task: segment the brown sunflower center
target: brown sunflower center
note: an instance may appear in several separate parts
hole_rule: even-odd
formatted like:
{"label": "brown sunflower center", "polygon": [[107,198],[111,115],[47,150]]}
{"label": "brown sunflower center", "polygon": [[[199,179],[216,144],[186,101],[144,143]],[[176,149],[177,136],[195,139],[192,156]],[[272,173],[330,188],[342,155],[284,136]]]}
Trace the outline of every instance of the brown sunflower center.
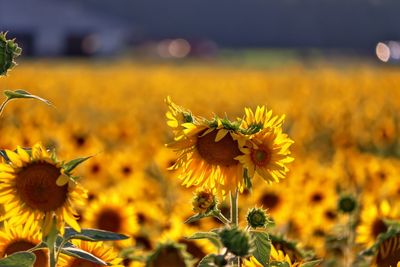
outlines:
{"label": "brown sunflower center", "polygon": [[74,259],[71,265],[68,266],[73,267],[104,267],[104,265],[97,264],[83,259]]}
{"label": "brown sunflower center", "polygon": [[33,163],[23,168],[16,176],[16,186],[17,192],[22,201],[26,203],[30,207],[44,212],[53,211],[64,205],[68,195],[68,185],[59,186],[55,183],[60,174],[60,169],[53,165],[46,162],[36,162],[38,163]]}
{"label": "brown sunflower center", "polygon": [[162,248],[156,258],[151,262],[149,266],[152,267],[172,267],[170,266],[179,267],[183,267],[187,266],[179,250],[174,247],[170,246],[169,246]]}
{"label": "brown sunflower center", "polygon": [[120,232],[122,224],[122,219],[120,214],[116,210],[112,209],[103,209],[98,216],[97,223],[97,227],[102,230],[110,231],[115,232]]}
{"label": "brown sunflower center", "polygon": [[377,219],[373,222],[372,227],[372,233],[375,238],[381,233],[385,233],[386,232],[388,228],[382,219]]}
{"label": "brown sunflower center", "polygon": [[280,197],[276,194],[272,192],[265,192],[261,197],[259,201],[262,205],[271,210],[273,210],[279,205],[280,201]]}
{"label": "brown sunflower center", "polygon": [[250,155],[252,161],[255,165],[260,166],[264,166],[268,165],[271,159],[271,152],[268,148],[264,147],[260,147],[257,149],[252,149]]}
{"label": "brown sunflower center", "polygon": [[386,240],[380,245],[378,253],[376,258],[376,262],[379,267],[384,267],[397,266],[397,264],[400,260],[400,246],[396,245],[400,243],[400,233],[396,236],[392,237],[387,240]]}
{"label": "brown sunflower center", "polygon": [[[37,245],[33,243],[28,241],[23,240],[19,240],[9,244],[5,249],[3,255],[3,256],[8,255],[10,255],[16,252],[25,251],[30,249]],[[35,257],[36,255],[36,260],[34,264],[34,267],[46,267],[48,262],[47,258],[47,254],[42,250],[36,250],[38,251],[34,251]]]}
{"label": "brown sunflower center", "polygon": [[229,133],[223,138],[217,142],[214,142],[218,131],[214,129],[214,131],[201,137],[202,133],[199,134],[196,146],[197,150],[200,155],[207,163],[215,165],[220,165],[229,166],[238,164],[238,161],[234,158],[242,154],[238,147],[237,141],[233,139]]}

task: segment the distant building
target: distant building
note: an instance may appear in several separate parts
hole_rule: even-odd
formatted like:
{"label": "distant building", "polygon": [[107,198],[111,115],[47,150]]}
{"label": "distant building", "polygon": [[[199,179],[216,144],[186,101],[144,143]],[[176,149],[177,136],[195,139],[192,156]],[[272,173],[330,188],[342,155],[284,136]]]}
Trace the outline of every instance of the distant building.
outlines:
{"label": "distant building", "polygon": [[0,31],[9,31],[9,37],[16,37],[19,44],[23,47],[24,55],[33,56],[57,56],[61,55],[74,56],[87,56],[99,54],[104,55],[112,54],[120,50],[125,44],[131,30],[130,25],[119,20],[115,17],[100,15],[83,6],[77,2],[70,1],[50,0],[14,0],[10,1],[0,1]]}

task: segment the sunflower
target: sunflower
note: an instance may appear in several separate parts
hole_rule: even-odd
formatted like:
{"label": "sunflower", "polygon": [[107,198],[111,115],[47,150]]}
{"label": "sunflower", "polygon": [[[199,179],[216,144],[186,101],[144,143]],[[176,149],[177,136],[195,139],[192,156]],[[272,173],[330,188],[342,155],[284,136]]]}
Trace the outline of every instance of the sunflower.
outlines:
{"label": "sunflower", "polygon": [[367,200],[365,206],[361,213],[361,221],[356,230],[357,234],[356,241],[358,243],[365,244],[370,247],[375,241],[380,234],[384,233],[388,230],[388,226],[384,220],[398,219],[398,214],[397,209],[391,206],[387,201],[383,201],[376,205],[372,204],[368,205],[368,201]]}
{"label": "sunflower", "polygon": [[245,117],[242,121],[241,127],[255,133],[264,129],[269,128],[280,128],[284,121],[286,115],[278,116],[272,116],[272,110],[268,110],[266,106],[257,106],[255,113],[249,108],[245,108]]}
{"label": "sunflower", "polygon": [[379,241],[379,245],[377,248],[377,252],[375,257],[374,258],[372,266],[375,267],[391,267],[400,266],[400,246],[398,245],[400,241],[400,233],[396,232],[395,233],[388,235],[390,236],[385,236],[385,238]]}
{"label": "sunflower", "polygon": [[293,142],[281,129],[284,117],[272,117],[272,112],[263,107],[258,107],[255,114],[249,109],[245,109],[246,117],[232,122],[226,118],[214,117],[211,121],[201,118],[196,118],[189,113],[170,104],[170,110],[167,114],[168,123],[174,130],[175,137],[173,142],[167,145],[178,153],[178,158],[171,169],[182,168],[181,178],[185,186],[189,187],[193,185],[209,188],[217,188],[218,193],[232,192],[237,189],[242,193],[247,178],[252,178],[256,172],[269,182],[278,181],[284,177],[288,171],[286,164],[294,160],[290,156],[289,147]]}
{"label": "sunflower", "polygon": [[249,177],[253,177],[255,173],[260,176],[266,181],[270,183],[273,182],[279,182],[279,180],[285,178],[286,174],[289,171],[285,164],[292,162],[293,158],[289,156],[290,154],[289,148],[293,142],[286,134],[282,133],[281,128],[267,128],[253,135],[240,150],[244,154],[238,156],[235,158],[241,162],[247,170]]}
{"label": "sunflower", "polygon": [[200,187],[213,188],[217,188],[219,192],[226,192],[233,191],[237,188],[242,191],[243,189],[243,167],[236,158],[242,154],[239,147],[241,137],[233,131],[228,131],[223,128],[218,129],[204,124],[197,125],[193,124],[190,135],[187,135],[186,138],[181,138],[170,144],[168,146],[178,152],[178,158],[171,169],[175,169],[182,168],[183,170],[179,176],[183,181],[183,185],[187,187],[194,185]]}
{"label": "sunflower", "polygon": [[[105,194],[101,195],[89,205],[85,211],[83,216],[85,220],[84,224],[90,227],[113,232],[122,233],[130,236],[136,233],[139,228],[133,204],[128,202],[126,198],[119,196],[116,192],[111,194]],[[118,241],[118,244],[124,247],[131,245],[132,239],[126,239],[128,240]]]}
{"label": "sunflower", "polygon": [[[0,233],[0,258],[2,258],[13,253],[21,251],[25,251],[32,248],[41,243],[42,237],[36,223],[31,221],[17,226],[12,226],[5,222],[4,227]],[[48,267],[48,261],[47,252],[43,249],[34,251],[36,258],[35,265],[34,263],[33,267]]]}
{"label": "sunflower", "polygon": [[[111,247],[106,246],[103,242],[92,242],[77,240],[73,240],[71,243],[80,249],[90,253],[100,259],[109,264],[108,266],[123,267],[122,262],[122,258],[118,258],[118,253]],[[60,258],[58,265],[60,267],[102,267],[105,265],[96,264],[92,262],[83,259],[71,257],[70,256],[62,255]]]}
{"label": "sunflower", "polygon": [[76,230],[80,232],[80,227],[77,221],[74,205],[83,205],[86,197],[86,192],[76,181],[69,177],[71,175],[65,172],[64,165],[57,161],[54,154],[50,155],[42,145],[39,143],[34,145],[30,153],[20,147],[17,148],[15,152],[6,149],[6,154],[9,162],[0,164],[0,202],[3,204],[6,211],[4,218],[9,220],[10,224],[15,225],[34,220],[42,223],[42,227],[43,235],[47,235],[51,227],[54,218],[56,219],[57,229],[63,232],[65,222]]}

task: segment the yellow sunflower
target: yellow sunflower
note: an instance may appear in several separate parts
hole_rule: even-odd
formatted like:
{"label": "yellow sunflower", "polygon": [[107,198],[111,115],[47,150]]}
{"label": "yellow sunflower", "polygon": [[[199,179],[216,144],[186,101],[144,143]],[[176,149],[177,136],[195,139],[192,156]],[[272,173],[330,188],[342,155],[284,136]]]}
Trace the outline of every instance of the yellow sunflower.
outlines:
{"label": "yellow sunflower", "polygon": [[258,131],[267,128],[272,128],[281,127],[284,121],[285,117],[285,115],[280,116],[272,116],[272,110],[268,110],[266,106],[257,106],[256,111],[254,112],[249,108],[245,108],[245,117],[241,125],[243,128]]}
{"label": "yellow sunflower", "polygon": [[218,192],[226,192],[233,191],[237,188],[242,191],[243,189],[243,165],[235,158],[243,154],[239,148],[239,144],[242,137],[233,131],[228,131],[222,128],[219,129],[203,124],[198,125],[193,124],[186,129],[191,129],[191,133],[168,145],[171,148],[178,152],[178,158],[172,168],[173,169],[183,168],[179,177],[183,180],[183,184],[187,187],[194,185],[198,187],[217,188]]}
{"label": "yellow sunflower", "polygon": [[[90,253],[100,259],[109,264],[109,266],[123,267],[122,258],[118,258],[118,253],[111,247],[106,246],[103,242],[92,242],[77,240],[73,240],[72,243],[77,247],[85,251]],[[61,256],[58,265],[60,267],[102,267],[105,265],[96,264],[92,262],[82,259],[72,257],[64,255]]]}
{"label": "yellow sunflower", "polygon": [[[42,237],[36,223],[31,221],[24,224],[25,225],[12,226],[5,222],[4,227],[0,232],[0,258],[2,258],[13,253],[21,251],[25,251],[34,247],[40,243],[42,239]],[[47,251],[44,249],[34,251],[36,258],[35,263],[33,267],[48,267],[48,260]]]}
{"label": "yellow sunflower", "polygon": [[41,223],[43,234],[46,235],[50,230],[54,217],[56,219],[57,229],[63,232],[65,222],[76,230],[80,232],[80,227],[76,220],[77,213],[74,207],[76,205],[83,205],[86,196],[86,192],[77,182],[73,180],[65,173],[62,165],[56,160],[54,155],[50,155],[40,143],[34,145],[30,154],[19,146],[15,152],[8,150],[6,152],[9,162],[0,164],[0,203],[4,205],[6,213],[3,219],[7,219],[13,225],[18,225],[26,221],[37,221]]}
{"label": "yellow sunflower", "polygon": [[255,173],[262,177],[266,181],[270,183],[273,182],[277,182],[281,179],[285,178],[286,174],[288,171],[286,164],[292,162],[293,158],[289,156],[290,154],[289,148],[293,142],[286,134],[282,133],[281,128],[267,128],[253,135],[240,150],[244,155],[238,155],[235,159],[240,161],[244,166],[247,169],[249,177],[253,177]]}
{"label": "yellow sunflower", "polygon": [[388,230],[388,226],[386,225],[385,220],[389,220],[398,219],[398,214],[397,209],[391,206],[387,201],[383,201],[378,204],[380,205],[369,204],[367,200],[361,214],[361,221],[356,230],[357,235],[356,238],[356,242],[370,246],[375,242],[380,233],[384,233]]}
{"label": "yellow sunflower", "polygon": [[[83,224],[89,227],[124,234],[131,236],[136,233],[139,229],[137,218],[133,204],[128,202],[126,198],[122,197],[116,193],[109,194],[104,194],[99,196],[96,200],[92,201],[85,211],[83,216],[85,221]],[[132,239],[125,239],[116,243],[124,247],[127,246],[132,245]]]}

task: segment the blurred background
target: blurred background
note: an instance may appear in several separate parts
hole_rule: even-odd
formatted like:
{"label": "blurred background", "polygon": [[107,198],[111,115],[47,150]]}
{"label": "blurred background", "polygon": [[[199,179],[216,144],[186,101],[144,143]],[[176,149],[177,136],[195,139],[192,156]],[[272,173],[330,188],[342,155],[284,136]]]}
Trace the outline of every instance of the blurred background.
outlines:
{"label": "blurred background", "polygon": [[[159,59],[232,57],[231,49],[241,49],[242,53],[233,56],[260,61],[260,56],[271,56],[268,51],[274,50],[274,56],[282,55],[287,57],[306,60],[310,58],[341,55],[346,58],[351,57],[378,58],[382,61],[397,63],[400,59],[400,29],[399,2],[394,0],[284,0],[280,1],[260,0],[226,0],[214,1],[210,0],[198,1],[172,0],[140,0],[136,1],[122,0],[109,1],[105,0],[16,0],[0,2],[0,30],[10,32],[9,36],[16,37],[23,48],[25,57],[93,57],[130,55],[132,59],[143,57]],[[258,54],[248,53],[257,49]]]}
{"label": "blurred background", "polygon": [[[75,171],[91,194],[87,204],[79,210],[81,226],[123,232],[132,237],[129,244],[147,253],[154,251],[160,241],[173,240],[185,245],[197,261],[214,250],[212,246],[182,239],[197,230],[207,231],[220,225],[212,219],[189,225],[181,223],[194,214],[190,203],[195,189],[182,187],[178,171],[167,170],[177,161],[177,154],[164,146],[173,139],[172,130],[166,126],[164,100],[168,95],[175,102],[199,116],[210,118],[215,114],[233,119],[243,118],[245,106],[254,109],[259,105],[265,105],[277,115],[286,114],[284,130],[295,142],[291,149],[294,159],[288,177],[278,184],[269,185],[259,177],[254,177],[253,192],[240,195],[240,218],[243,223],[249,207],[265,207],[277,224],[270,232],[285,238],[273,244],[298,261],[314,258],[325,258],[323,266],[370,266],[353,264],[360,252],[376,242],[378,235],[386,231],[386,220],[400,220],[400,68],[400,1],[395,0],[142,0],[0,0],[0,31],[8,31],[8,37],[15,37],[24,54],[17,60],[18,66],[0,80],[0,89],[23,89],[52,101],[56,107],[51,108],[35,101],[16,101],[8,106],[0,120],[0,148],[14,149],[18,144],[29,148],[39,141],[49,148],[56,148],[60,159],[67,160],[81,156],[96,155]],[[338,209],[339,199],[350,195],[356,199],[358,207],[351,216]],[[299,247],[308,253],[302,253],[287,246],[286,238],[300,242]],[[105,214],[110,218],[109,209],[114,210],[112,225],[103,226],[101,218]],[[378,210],[387,201],[392,206],[389,213]],[[228,202],[221,200],[220,208],[229,213]],[[138,267],[127,260],[125,266]],[[395,260],[400,261],[398,250]],[[116,248],[126,248],[126,243]]]}

